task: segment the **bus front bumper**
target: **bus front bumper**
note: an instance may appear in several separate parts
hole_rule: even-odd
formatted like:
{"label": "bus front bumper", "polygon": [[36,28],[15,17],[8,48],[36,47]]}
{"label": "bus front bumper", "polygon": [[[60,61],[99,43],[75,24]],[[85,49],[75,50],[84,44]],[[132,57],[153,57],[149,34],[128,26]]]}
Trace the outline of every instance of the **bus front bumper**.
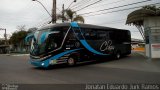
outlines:
{"label": "bus front bumper", "polygon": [[30,63],[35,66],[40,67],[42,67],[47,68],[49,65],[49,60],[41,61],[35,61],[32,59],[30,59]]}

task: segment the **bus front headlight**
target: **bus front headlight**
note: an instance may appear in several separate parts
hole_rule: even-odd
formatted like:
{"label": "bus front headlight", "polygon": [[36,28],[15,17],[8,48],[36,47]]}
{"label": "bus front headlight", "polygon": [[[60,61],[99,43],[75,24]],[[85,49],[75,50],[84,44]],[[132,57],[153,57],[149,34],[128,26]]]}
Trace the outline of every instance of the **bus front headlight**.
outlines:
{"label": "bus front headlight", "polygon": [[44,66],[44,63],[41,63],[42,66]]}

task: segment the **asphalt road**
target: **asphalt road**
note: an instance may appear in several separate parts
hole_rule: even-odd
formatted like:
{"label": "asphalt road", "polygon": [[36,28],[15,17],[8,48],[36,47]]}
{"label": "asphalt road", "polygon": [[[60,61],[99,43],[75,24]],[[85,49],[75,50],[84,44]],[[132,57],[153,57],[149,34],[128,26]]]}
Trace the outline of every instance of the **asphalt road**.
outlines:
{"label": "asphalt road", "polygon": [[147,59],[141,55],[133,52],[132,54],[119,60],[112,60],[108,59],[107,58],[105,62],[98,62],[83,64],[73,67],[68,67],[64,65],[62,65],[54,66],[47,70],[36,68],[33,66],[28,63],[29,56],[14,56],[0,55],[0,83],[29,84],[75,84],[96,83],[160,83],[160,60],[151,61],[147,61]]}

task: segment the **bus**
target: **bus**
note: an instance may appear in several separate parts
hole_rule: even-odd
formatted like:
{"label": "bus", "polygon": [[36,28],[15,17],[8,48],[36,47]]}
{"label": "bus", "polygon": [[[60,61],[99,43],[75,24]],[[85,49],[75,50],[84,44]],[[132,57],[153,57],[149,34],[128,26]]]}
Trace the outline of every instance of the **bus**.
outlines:
{"label": "bus", "polygon": [[46,68],[51,65],[60,64],[65,63],[71,66],[75,65],[77,62],[81,62],[91,60],[91,58],[98,57],[98,58],[103,57],[113,56],[114,58],[118,59],[125,55],[131,54],[131,35],[129,30],[125,30],[107,27],[100,26],[87,24],[80,24],[76,22],[72,22],[70,23],[63,23],[47,26],[42,28],[38,30],[33,34],[26,37],[26,41],[31,40],[30,59],[31,60],[29,60],[31,64],[38,67],[42,67]]}

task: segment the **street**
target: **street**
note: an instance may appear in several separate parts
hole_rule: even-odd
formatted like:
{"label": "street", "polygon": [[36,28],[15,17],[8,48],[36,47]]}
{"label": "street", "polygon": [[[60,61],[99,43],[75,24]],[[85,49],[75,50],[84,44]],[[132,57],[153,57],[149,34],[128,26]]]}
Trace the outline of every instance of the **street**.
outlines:
{"label": "street", "polygon": [[124,57],[119,60],[114,60],[106,59],[106,61],[100,62],[94,62],[90,63],[80,64],[74,67],[69,67],[65,65],[57,65],[50,68],[46,70],[44,69],[36,68],[33,66],[28,63],[29,56],[18,56],[0,55],[0,83],[4,83],[25,84],[76,84],[97,83],[160,83],[160,61],[156,60],[151,61],[147,61],[147,58],[135,52],[132,52],[132,54],[126,57]]}

